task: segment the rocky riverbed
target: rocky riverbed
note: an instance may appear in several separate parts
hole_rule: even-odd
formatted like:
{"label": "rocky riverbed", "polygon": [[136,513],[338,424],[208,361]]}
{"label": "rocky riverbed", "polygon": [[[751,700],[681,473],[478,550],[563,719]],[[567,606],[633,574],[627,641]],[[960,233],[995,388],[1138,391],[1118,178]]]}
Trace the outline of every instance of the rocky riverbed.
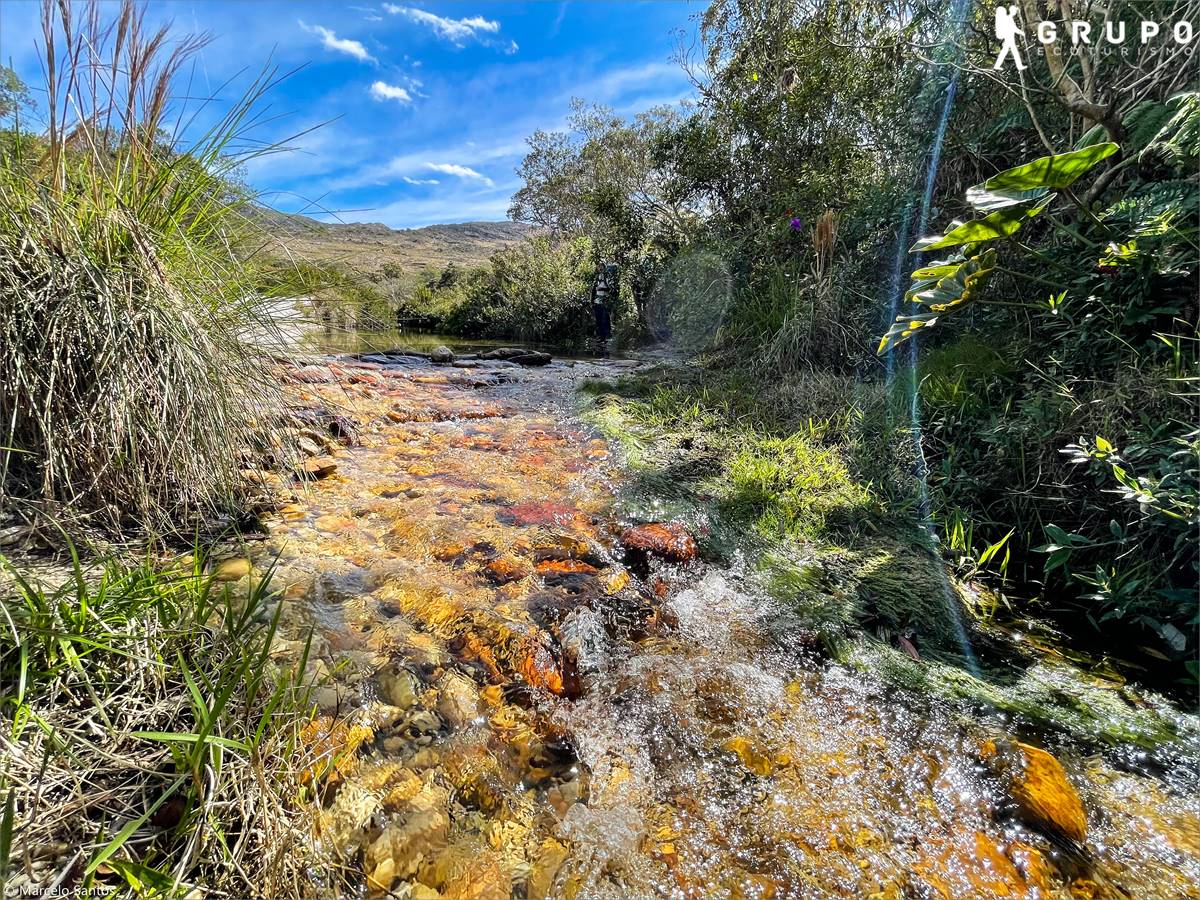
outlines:
{"label": "rocky riverbed", "polygon": [[1200,896],[1200,807],[1195,770],[1139,771],[1085,747],[1009,734],[1003,717],[974,717],[827,660],[794,613],[771,602],[737,561],[717,567],[697,558],[694,523],[620,520],[613,511],[623,472],[610,447],[578,419],[575,391],[585,379],[637,368],[638,362],[430,358],[387,355],[313,362],[289,372],[296,400],[311,413],[311,452],[291,500],[268,519],[269,537],[248,562],[227,561],[223,578],[251,578],[274,562],[283,607],[274,663],[306,666],[317,712],[304,737],[318,761],[304,774],[314,801],[313,838],[336,864],[313,876],[327,895],[420,898],[836,897],[915,898]]}

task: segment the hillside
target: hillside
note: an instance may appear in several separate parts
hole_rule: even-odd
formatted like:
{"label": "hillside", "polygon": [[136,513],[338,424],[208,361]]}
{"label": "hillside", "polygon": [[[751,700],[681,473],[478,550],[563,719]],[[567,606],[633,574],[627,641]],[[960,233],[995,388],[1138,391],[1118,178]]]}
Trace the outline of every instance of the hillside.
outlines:
{"label": "hillside", "polygon": [[324,223],[306,216],[268,210],[263,213],[269,233],[279,240],[278,254],[290,253],[313,262],[334,263],[367,275],[381,273],[386,262],[400,264],[407,279],[431,268],[440,269],[450,263],[463,267],[482,265],[495,251],[519,241],[531,231],[528,225],[507,221],[433,225],[415,229],[396,230],[379,223]]}

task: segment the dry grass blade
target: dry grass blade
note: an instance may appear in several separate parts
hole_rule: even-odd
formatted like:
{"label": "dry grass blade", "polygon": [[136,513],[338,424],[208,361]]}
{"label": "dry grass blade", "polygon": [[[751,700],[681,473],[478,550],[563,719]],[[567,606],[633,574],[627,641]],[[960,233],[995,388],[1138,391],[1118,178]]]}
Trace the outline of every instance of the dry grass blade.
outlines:
{"label": "dry grass blade", "polygon": [[43,136],[16,131],[0,152],[0,342],[5,348],[0,370],[0,505],[24,504],[79,529],[172,531],[205,517],[236,513],[244,489],[238,471],[272,456],[281,397],[255,339],[275,331],[266,301],[258,299],[244,253],[250,218],[240,212],[252,199],[229,180],[239,163],[280,148],[250,141],[256,104],[276,79],[268,69],[186,148],[171,139],[172,87],[185,64],[208,42],[203,34],[172,43],[167,29],[148,30],[142,8],[125,0],[108,26],[96,1],[79,8],[46,1],[43,16],[48,132]]}
{"label": "dry grass blade", "polygon": [[296,680],[264,667],[276,622],[263,622],[268,582],[264,577],[244,595],[215,590],[197,562],[192,568],[160,571],[147,564],[128,566],[111,563],[50,589],[9,569],[14,603],[5,608],[15,628],[0,635],[0,671],[5,685],[22,683],[22,692],[0,691],[5,726],[0,738],[7,811],[0,825],[0,848],[8,844],[9,876],[16,889],[44,889],[56,882],[78,889],[146,886],[154,896],[176,896],[195,884],[241,897],[305,897],[304,866],[311,855],[304,807],[284,799],[301,797],[296,725],[303,719],[305,692]]}

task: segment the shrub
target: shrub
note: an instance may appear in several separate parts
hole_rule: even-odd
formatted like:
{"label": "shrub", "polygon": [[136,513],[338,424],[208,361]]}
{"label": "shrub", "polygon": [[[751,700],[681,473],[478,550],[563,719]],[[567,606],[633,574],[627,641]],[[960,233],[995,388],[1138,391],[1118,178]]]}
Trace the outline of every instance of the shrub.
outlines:
{"label": "shrub", "polygon": [[[141,10],[125,0],[112,26],[105,26],[95,3],[74,14],[47,1],[44,12],[49,130],[42,140],[8,140],[0,164],[0,379],[0,502],[24,504],[109,531],[133,524],[166,530],[193,516],[233,509],[240,499],[243,456],[267,445],[279,397],[257,345],[274,333],[236,251],[251,226],[241,212],[252,199],[231,180],[238,164],[277,147],[239,150],[254,106],[273,81],[265,71],[194,144],[184,150],[166,140],[172,85],[179,70],[206,40],[188,37],[167,51],[167,29],[147,33]],[[114,73],[109,80],[89,77],[95,71]]]}
{"label": "shrub", "polygon": [[589,299],[592,270],[590,241],[584,239],[556,242],[540,235],[492,255],[488,267],[467,277],[457,277],[445,289],[463,291],[463,299],[445,319],[449,330],[459,333],[558,343],[572,343],[586,340],[594,328]]}

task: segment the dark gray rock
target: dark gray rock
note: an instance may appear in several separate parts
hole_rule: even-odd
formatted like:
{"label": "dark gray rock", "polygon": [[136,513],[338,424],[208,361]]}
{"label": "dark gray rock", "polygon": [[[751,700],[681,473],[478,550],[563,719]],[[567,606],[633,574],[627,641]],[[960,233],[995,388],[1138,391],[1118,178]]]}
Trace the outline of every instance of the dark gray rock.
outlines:
{"label": "dark gray rock", "polygon": [[510,361],[517,363],[523,366],[543,366],[547,365],[553,360],[550,354],[538,351],[524,351],[517,355],[510,357]]}

